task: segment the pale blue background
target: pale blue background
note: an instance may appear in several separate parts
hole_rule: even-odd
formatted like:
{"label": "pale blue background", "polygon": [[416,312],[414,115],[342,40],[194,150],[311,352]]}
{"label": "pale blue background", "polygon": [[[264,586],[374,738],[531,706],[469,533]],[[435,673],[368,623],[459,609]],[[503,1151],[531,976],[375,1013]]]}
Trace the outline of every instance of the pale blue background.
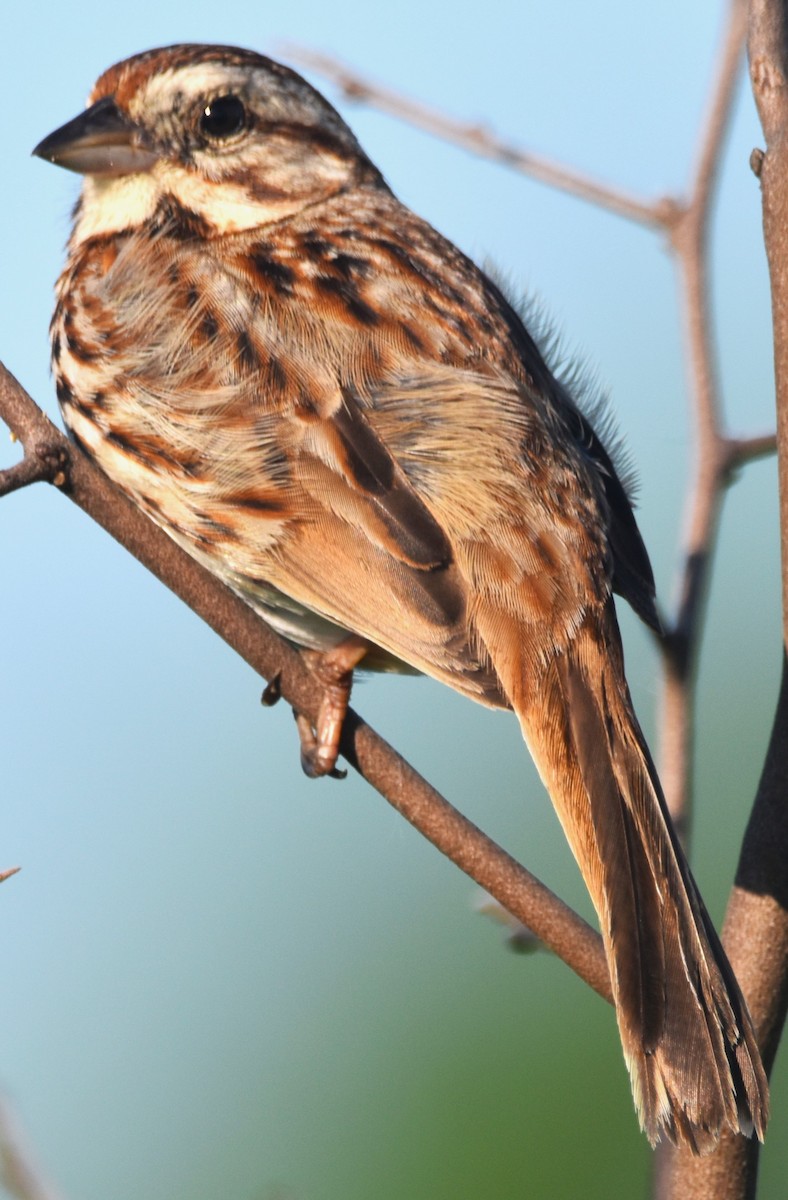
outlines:
{"label": "pale blue background", "polygon": [[[499,932],[473,912],[474,887],[360,782],[310,784],[300,773],[290,713],[258,708],[259,681],[218,639],[105,535],[51,489],[39,486],[0,503],[0,780],[0,864],[25,868],[0,894],[0,1078],[50,1174],[72,1200],[446,1200],[638,1195],[648,1173],[611,1012],[548,955],[524,960],[504,951]],[[34,143],[78,111],[95,76],[119,57],[180,39],[233,42],[273,53],[285,39],[334,53],[382,82],[645,196],[682,188],[689,172],[722,20],[714,1],[462,3],[402,0],[388,6],[292,0],[288,5],[138,2],[128,8],[89,0],[78,5],[16,6],[0,18],[0,76],[3,80],[3,216],[0,356],[52,415],[46,329],[77,180],[29,157]],[[373,113],[339,105],[400,195],[477,258],[491,257],[519,287],[533,290],[610,391],[641,481],[641,518],[663,598],[671,598],[688,450],[681,343],[671,266],[656,237]],[[773,713],[780,642],[775,467],[771,463],[751,466],[726,502],[700,673],[695,864],[712,913],[719,920]],[[489,714],[428,681],[389,679],[358,687],[356,706],[451,798],[586,913],[585,895],[512,719]],[[770,337],[757,186],[746,160],[760,137],[752,103],[742,86],[714,232],[714,281],[726,405],[736,431],[760,431],[773,423]],[[774,1091],[774,1134],[764,1160],[764,1196],[784,1196],[788,1167],[785,1063]],[[655,664],[645,636],[624,617],[631,680],[646,729],[654,730]]]}

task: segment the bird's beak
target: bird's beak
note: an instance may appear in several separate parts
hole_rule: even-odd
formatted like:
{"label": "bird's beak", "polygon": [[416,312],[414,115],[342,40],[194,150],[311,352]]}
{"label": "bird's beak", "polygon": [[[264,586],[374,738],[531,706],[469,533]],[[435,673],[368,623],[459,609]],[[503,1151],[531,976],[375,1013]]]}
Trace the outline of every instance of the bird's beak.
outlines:
{"label": "bird's beak", "polygon": [[34,155],[67,169],[81,174],[108,177],[122,176],[149,170],[159,157],[144,145],[140,128],[121,113],[112,97],[105,97],[43,139],[33,150]]}

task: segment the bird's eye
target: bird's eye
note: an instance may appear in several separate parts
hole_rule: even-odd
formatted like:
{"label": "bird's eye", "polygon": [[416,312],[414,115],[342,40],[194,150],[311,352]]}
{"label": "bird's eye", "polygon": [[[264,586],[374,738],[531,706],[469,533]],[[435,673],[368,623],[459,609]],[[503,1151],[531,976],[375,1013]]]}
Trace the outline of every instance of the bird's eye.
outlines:
{"label": "bird's eye", "polygon": [[217,97],[205,105],[200,117],[199,124],[201,131],[213,140],[224,140],[240,133],[247,124],[247,113],[243,102],[238,96],[230,94]]}

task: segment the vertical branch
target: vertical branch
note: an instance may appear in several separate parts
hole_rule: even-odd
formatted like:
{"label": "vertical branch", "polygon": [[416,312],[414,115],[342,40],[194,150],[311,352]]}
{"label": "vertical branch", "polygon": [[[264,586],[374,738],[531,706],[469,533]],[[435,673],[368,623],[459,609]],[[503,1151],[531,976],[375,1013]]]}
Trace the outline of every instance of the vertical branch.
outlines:
{"label": "vertical branch", "polygon": [[708,576],[715,544],[723,490],[727,480],[727,440],[722,433],[717,363],[712,338],[708,270],[708,240],[713,204],[746,31],[746,0],[732,0],[729,20],[688,204],[678,210],[671,234],[671,246],[676,258],[684,327],[691,415],[694,427],[694,471],[685,507],[685,548],[675,617],[664,643],[664,679],[660,718],[660,774],[670,810],[680,834],[685,837],[688,827],[694,732],[694,687]]}
{"label": "vertical branch", "polygon": [[[773,1061],[786,1017],[788,1002],[788,809],[784,795],[788,776],[788,662],[784,654],[788,645],[788,11],[780,0],[751,0],[749,48],[751,82],[767,145],[766,155],[754,161],[761,179],[765,244],[769,268],[773,314],[783,598],[783,679],[767,756],[742,851],[733,899],[742,927],[748,934],[752,923],[760,920],[761,935],[757,942],[745,936],[736,960],[743,979],[752,988],[753,1012],[761,1036],[767,1070]],[[760,946],[763,961],[753,962],[753,946]]]}
{"label": "vertical branch", "polygon": [[[731,907],[743,932],[734,961],[751,1001],[768,1071],[772,1065],[785,1022],[788,1005],[788,809],[785,792],[788,775],[788,664],[785,653],[788,642],[788,86],[788,15],[785,4],[774,0],[751,0],[749,47],[751,83],[767,143],[766,155],[756,161],[762,185],[764,236],[770,275],[773,314],[783,598],[783,679],[767,756],[743,846]],[[755,948],[760,949],[760,959],[756,961]]]}
{"label": "vertical branch", "polygon": [[[722,929],[727,953],[747,1000],[757,1030],[765,1069],[770,1075],[788,1012],[788,806],[785,802],[785,789],[788,776],[788,661],[784,655],[782,682],[769,747],[742,849],[736,880]],[[715,1154],[699,1160],[674,1150],[659,1155],[655,1194],[659,1200],[752,1200],[756,1196],[760,1147],[756,1140],[725,1135]],[[774,1129],[771,1137],[781,1135]]]}
{"label": "vertical branch", "polygon": [[749,39],[750,72],[753,90],[768,149],[757,164],[762,190],[764,236],[770,276],[774,334],[774,358],[777,414],[778,464],[782,542],[782,571],[784,636],[788,645],[788,470],[788,105],[787,65],[788,21],[783,4],[776,0],[752,0]]}
{"label": "vertical branch", "polygon": [[[767,1072],[771,1071],[788,1010],[788,808],[784,800],[788,773],[788,666],[784,655],[782,684],[768,751],[745,838],[723,932],[731,963],[747,998],[758,1033]],[[782,556],[784,645],[788,645],[788,86],[788,14],[782,0],[752,0],[749,17],[749,52],[751,81],[767,145],[766,153],[753,157],[762,185],[764,235],[772,293]],[[674,1197],[678,1200],[739,1200],[756,1196],[759,1149],[757,1142],[727,1136],[712,1157],[695,1161],[674,1152],[661,1179],[660,1197]]]}

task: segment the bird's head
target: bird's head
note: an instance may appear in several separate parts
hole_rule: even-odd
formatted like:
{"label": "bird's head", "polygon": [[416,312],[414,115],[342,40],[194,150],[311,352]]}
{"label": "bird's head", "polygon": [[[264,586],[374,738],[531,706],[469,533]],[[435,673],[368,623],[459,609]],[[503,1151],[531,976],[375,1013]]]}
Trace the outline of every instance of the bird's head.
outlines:
{"label": "bird's head", "polygon": [[82,197],[75,214],[75,240],[116,233],[145,224],[182,223],[184,229],[209,237],[265,226],[360,183],[382,184],[381,178],[336,110],[296,72],[252,51],[213,45],[179,45],[142,53],[113,66],[100,77],[90,95],[87,109],[40,142],[33,154],[85,176]]}

